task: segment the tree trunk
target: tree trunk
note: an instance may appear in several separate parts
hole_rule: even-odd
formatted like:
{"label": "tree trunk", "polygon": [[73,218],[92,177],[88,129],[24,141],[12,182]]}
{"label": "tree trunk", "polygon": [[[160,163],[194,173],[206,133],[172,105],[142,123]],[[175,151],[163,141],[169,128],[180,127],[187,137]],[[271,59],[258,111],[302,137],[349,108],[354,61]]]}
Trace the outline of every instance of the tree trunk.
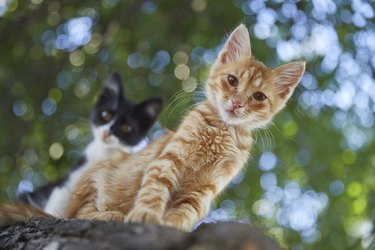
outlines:
{"label": "tree trunk", "polygon": [[225,222],[213,224],[203,224],[192,232],[186,232],[166,227],[154,225],[147,225],[138,223],[130,224],[126,224],[119,222],[90,221],[86,220],[65,220],[46,218],[34,218],[26,223],[17,223],[0,229],[0,249],[42,249],[46,250],[65,249],[74,250],[88,249],[90,250],[97,249],[162,250],[168,249],[172,250],[186,249],[193,250],[219,250],[223,249],[260,250],[272,250],[281,249],[276,243],[254,227],[249,225],[235,222]]}

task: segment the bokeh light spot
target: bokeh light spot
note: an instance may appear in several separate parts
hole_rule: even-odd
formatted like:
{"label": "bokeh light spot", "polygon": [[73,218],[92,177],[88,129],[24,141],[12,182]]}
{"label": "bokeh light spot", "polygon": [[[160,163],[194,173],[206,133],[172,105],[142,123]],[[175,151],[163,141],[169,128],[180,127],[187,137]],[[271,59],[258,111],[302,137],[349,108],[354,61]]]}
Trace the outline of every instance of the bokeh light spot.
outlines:
{"label": "bokeh light spot", "polygon": [[101,1],[103,6],[107,8],[112,8],[116,6],[118,4],[119,0],[103,0]]}
{"label": "bokeh light spot", "polygon": [[367,201],[365,197],[360,197],[356,199],[355,199],[352,206],[353,206],[353,212],[356,214],[361,214],[365,212],[367,205]]}
{"label": "bokeh light spot", "polygon": [[82,79],[75,85],[74,90],[75,95],[79,98],[83,98],[84,97],[88,94],[89,94],[90,90],[90,82],[86,79]]}
{"label": "bokeh light spot", "polygon": [[72,52],[69,57],[70,62],[72,65],[77,67],[83,65],[85,61],[85,56],[84,52],[81,51],[81,50],[77,50],[73,52]]}
{"label": "bokeh light spot", "polygon": [[79,17],[71,19],[64,24],[60,25],[57,32],[57,37],[55,43],[56,48],[67,51],[74,51],[77,47],[82,46],[88,43],[91,39],[91,30],[93,23],[90,17],[82,16],[84,17]]}
{"label": "bokeh light spot", "polygon": [[176,65],[183,64],[187,64],[188,60],[188,55],[183,51],[180,51],[176,52],[173,56],[173,61]]}
{"label": "bokeh light spot", "polygon": [[253,212],[258,215],[268,218],[271,218],[275,212],[275,207],[273,203],[266,199],[262,199],[255,202],[252,207]]}
{"label": "bokeh light spot", "polygon": [[168,52],[164,51],[158,51],[155,56],[151,63],[151,68],[153,71],[154,72],[158,73],[162,71],[165,67],[167,65],[170,63],[170,56]]}
{"label": "bokeh light spot", "polygon": [[268,171],[273,169],[274,168],[275,168],[277,162],[277,158],[276,155],[271,152],[266,152],[262,154],[259,160],[259,167],[264,171]]}
{"label": "bokeh light spot", "polygon": [[157,9],[157,4],[153,1],[145,1],[142,5],[141,7],[141,11],[146,14],[150,14],[149,15],[154,13]]}
{"label": "bokeh light spot", "polygon": [[338,196],[342,194],[344,192],[345,186],[343,182],[339,180],[336,180],[330,184],[329,189],[333,196]]}
{"label": "bokeh light spot", "polygon": [[145,60],[143,55],[137,52],[133,53],[128,56],[127,64],[128,62],[129,67],[134,69],[137,68],[141,67],[144,64]]}
{"label": "bokeh light spot", "polygon": [[207,4],[206,0],[194,0],[191,2],[191,6],[193,10],[193,11],[197,12],[201,12],[205,10],[207,6]]}
{"label": "bokeh light spot", "polygon": [[20,194],[26,192],[32,192],[33,190],[33,183],[31,181],[27,180],[21,180],[18,185],[17,189],[17,193]]}
{"label": "bokeh light spot", "polygon": [[283,124],[283,132],[288,136],[293,137],[297,134],[298,130],[298,126],[296,122],[293,120],[289,120]]}
{"label": "bokeh light spot", "polygon": [[359,194],[360,196],[363,190],[362,184],[361,184],[358,182],[353,182],[349,184],[347,188],[347,192],[349,196],[354,198],[359,196]]}
{"label": "bokeh light spot", "polygon": [[260,179],[260,183],[263,189],[266,190],[271,187],[273,187],[277,185],[277,178],[275,174],[271,172],[266,172],[268,173],[263,173]]}
{"label": "bokeh light spot", "polygon": [[61,158],[64,153],[64,149],[62,145],[59,143],[56,142],[52,144],[49,149],[49,154],[52,159],[57,160]]}
{"label": "bokeh light spot", "polygon": [[55,101],[53,99],[47,98],[42,103],[42,107],[41,105],[42,110],[45,115],[49,116],[53,114],[54,114],[57,109],[57,105]]}
{"label": "bokeh light spot", "polygon": [[197,88],[198,84],[196,79],[192,77],[190,77],[188,78],[184,80],[183,79],[182,85],[182,89],[186,92],[190,93],[194,91]]}
{"label": "bokeh light spot", "polygon": [[299,165],[304,166],[305,166],[310,162],[311,158],[309,151],[302,149],[296,154],[296,161]]}
{"label": "bokeh light spot", "polygon": [[57,76],[56,82],[58,86],[61,90],[65,90],[71,85],[72,77],[70,73],[66,71],[61,71]]}
{"label": "bokeh light spot", "polygon": [[27,110],[27,106],[25,102],[21,100],[17,100],[13,105],[13,111],[15,115],[21,117],[19,116],[23,116],[26,112]]}
{"label": "bokeh light spot", "polygon": [[61,101],[62,97],[62,93],[60,89],[56,88],[52,88],[48,93],[48,97],[51,99],[52,99],[57,103],[59,103]]}
{"label": "bokeh light spot", "polygon": [[190,70],[188,66],[183,64],[179,65],[178,64],[175,68],[174,73],[175,77],[180,80],[184,80],[188,78],[190,74]]}
{"label": "bokeh light spot", "polygon": [[356,153],[354,151],[348,150],[346,151],[342,154],[342,159],[344,163],[348,165],[353,164],[356,160]]}

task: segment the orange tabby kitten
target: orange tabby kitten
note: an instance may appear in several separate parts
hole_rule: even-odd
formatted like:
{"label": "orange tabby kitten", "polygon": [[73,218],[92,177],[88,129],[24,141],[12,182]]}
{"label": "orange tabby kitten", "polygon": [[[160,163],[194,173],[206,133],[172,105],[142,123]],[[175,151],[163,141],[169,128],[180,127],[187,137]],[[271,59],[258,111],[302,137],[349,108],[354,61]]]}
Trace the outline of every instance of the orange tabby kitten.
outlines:
{"label": "orange tabby kitten", "polygon": [[[305,62],[295,62],[271,69],[252,57],[248,29],[242,24],[233,31],[210,71],[206,86],[206,100],[188,113],[175,133],[171,132],[152,143],[144,150],[137,154],[125,157],[121,156],[99,164],[89,170],[75,190],[69,202],[65,217],[110,220],[136,221],[141,222],[163,224],[182,229],[188,230],[208,212],[211,202],[239,172],[246,163],[252,143],[252,130],[264,127],[269,123],[274,115],[283,108],[303,75],[305,68]],[[5,206],[0,207],[0,222],[6,211]]]}
{"label": "orange tabby kitten", "polygon": [[82,181],[82,185],[90,188],[76,190],[70,203],[66,216],[69,218],[76,217],[94,219],[110,219],[151,223],[161,223],[183,229],[189,229],[208,212],[212,200],[220,193],[245,165],[252,142],[251,130],[264,127],[285,104],[302,76],[305,68],[305,62],[296,62],[273,69],[269,69],[252,57],[248,31],[244,25],[240,25],[231,35],[210,72],[206,87],[207,100],[187,114],[177,131],[161,138],[139,154],[130,156],[126,159],[113,160],[105,163],[106,167],[99,166]]}

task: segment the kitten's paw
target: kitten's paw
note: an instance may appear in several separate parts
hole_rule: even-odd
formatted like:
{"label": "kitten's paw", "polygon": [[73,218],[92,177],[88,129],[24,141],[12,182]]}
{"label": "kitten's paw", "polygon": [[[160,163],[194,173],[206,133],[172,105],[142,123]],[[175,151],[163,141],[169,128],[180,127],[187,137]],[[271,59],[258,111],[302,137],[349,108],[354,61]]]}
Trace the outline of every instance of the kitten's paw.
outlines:
{"label": "kitten's paw", "polygon": [[140,222],[152,224],[160,224],[161,222],[161,216],[157,213],[151,210],[141,209],[134,210],[136,209],[134,209],[126,216],[125,221],[126,222]]}
{"label": "kitten's paw", "polygon": [[172,214],[174,215],[169,215],[165,216],[162,222],[163,225],[175,228],[182,230],[187,231],[191,230],[192,226],[190,222],[178,215]]}
{"label": "kitten's paw", "polygon": [[124,218],[124,214],[120,213],[122,212],[112,211],[108,211],[104,212],[99,212],[93,215],[91,219],[94,220],[112,221],[122,221]]}

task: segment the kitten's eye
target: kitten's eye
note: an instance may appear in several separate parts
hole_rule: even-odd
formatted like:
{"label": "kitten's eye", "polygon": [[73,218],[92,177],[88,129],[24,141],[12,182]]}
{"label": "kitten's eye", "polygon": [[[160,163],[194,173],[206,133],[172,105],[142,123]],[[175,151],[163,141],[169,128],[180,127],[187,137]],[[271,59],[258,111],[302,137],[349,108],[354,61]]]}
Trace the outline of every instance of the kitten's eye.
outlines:
{"label": "kitten's eye", "polygon": [[264,101],[267,97],[261,92],[256,92],[253,94],[253,98],[258,101]]}
{"label": "kitten's eye", "polygon": [[132,127],[130,125],[126,124],[123,124],[121,128],[124,133],[128,133],[132,131]]}
{"label": "kitten's eye", "polygon": [[230,74],[229,74],[227,78],[229,84],[234,87],[237,87],[238,83],[238,79],[234,76]]}
{"label": "kitten's eye", "polygon": [[106,111],[102,111],[101,114],[100,114],[103,121],[103,122],[107,123],[108,122],[112,119],[112,114],[110,112]]}

